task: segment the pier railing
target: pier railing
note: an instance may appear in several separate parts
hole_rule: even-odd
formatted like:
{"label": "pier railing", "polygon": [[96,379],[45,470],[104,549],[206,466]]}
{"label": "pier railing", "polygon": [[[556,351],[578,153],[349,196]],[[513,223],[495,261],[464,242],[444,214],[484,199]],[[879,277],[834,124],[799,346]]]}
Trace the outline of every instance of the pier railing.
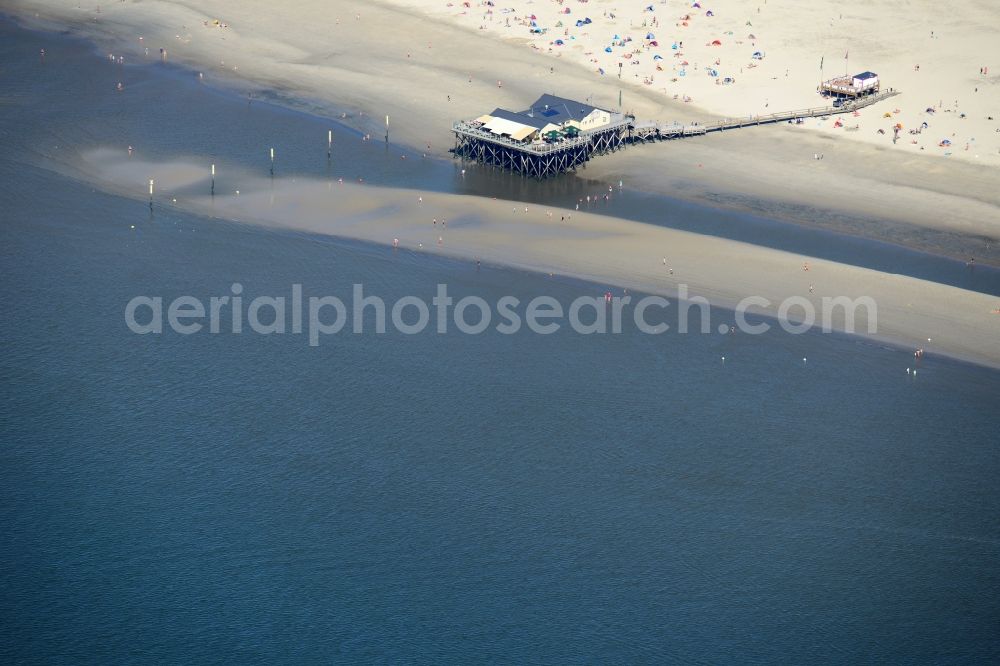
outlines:
{"label": "pier railing", "polygon": [[624,129],[629,124],[630,118],[623,115],[615,114],[611,123],[589,131],[582,131],[575,137],[565,137],[553,142],[525,142],[517,141],[505,136],[495,134],[470,121],[457,121],[453,123],[453,132],[459,134],[541,156],[586,145],[592,141],[594,136],[619,128]]}
{"label": "pier railing", "polygon": [[458,121],[452,124],[454,132],[504,146],[539,155],[544,155],[586,144],[590,142],[590,137],[582,134],[574,138],[563,138],[558,141],[549,143],[540,143],[516,141],[508,137],[495,134],[467,121]]}
{"label": "pier railing", "polygon": [[634,124],[633,129],[639,139],[655,136],[667,138],[702,135],[712,132],[813,117],[819,117],[853,112],[897,95],[899,91],[891,90],[877,93],[853,100],[845,101],[841,106],[831,106],[813,107],[764,115],[728,118],[706,123],[696,123],[685,125],[679,123],[663,124],[653,121]]}

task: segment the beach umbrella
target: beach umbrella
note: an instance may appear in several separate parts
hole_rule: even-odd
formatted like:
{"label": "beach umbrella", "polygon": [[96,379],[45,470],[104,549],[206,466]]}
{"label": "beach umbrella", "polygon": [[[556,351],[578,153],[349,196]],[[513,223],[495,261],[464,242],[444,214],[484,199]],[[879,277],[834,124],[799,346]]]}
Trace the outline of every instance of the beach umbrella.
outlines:
{"label": "beach umbrella", "polygon": [[545,135],[548,140],[553,141],[557,139],[561,136],[559,131],[555,130],[551,130],[545,134]]}
{"label": "beach umbrella", "polygon": [[650,40],[655,39],[655,35],[651,32],[650,32],[646,34],[646,39]]}
{"label": "beach umbrella", "polygon": [[610,53],[612,52],[612,48],[610,47],[606,47],[604,50],[605,52]]}

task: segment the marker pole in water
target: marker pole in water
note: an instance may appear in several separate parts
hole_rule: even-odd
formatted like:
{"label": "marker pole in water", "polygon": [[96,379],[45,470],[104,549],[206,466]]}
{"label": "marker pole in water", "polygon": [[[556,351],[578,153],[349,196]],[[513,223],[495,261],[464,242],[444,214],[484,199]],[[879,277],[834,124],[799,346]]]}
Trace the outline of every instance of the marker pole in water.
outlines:
{"label": "marker pole in water", "polygon": [[270,174],[273,178],[274,172],[274,149],[272,146],[270,149]]}
{"label": "marker pole in water", "polygon": [[215,164],[211,164],[211,195],[214,196],[215,184]]}
{"label": "marker pole in water", "polygon": [[389,139],[389,115],[386,115],[385,118],[386,128],[385,141],[388,145]]}
{"label": "marker pole in water", "polygon": [[332,130],[328,130],[328,152],[327,150],[328,163],[331,159],[332,153]]}
{"label": "marker pole in water", "polygon": [[149,206],[151,213],[153,209],[154,180],[153,179],[149,179]]}

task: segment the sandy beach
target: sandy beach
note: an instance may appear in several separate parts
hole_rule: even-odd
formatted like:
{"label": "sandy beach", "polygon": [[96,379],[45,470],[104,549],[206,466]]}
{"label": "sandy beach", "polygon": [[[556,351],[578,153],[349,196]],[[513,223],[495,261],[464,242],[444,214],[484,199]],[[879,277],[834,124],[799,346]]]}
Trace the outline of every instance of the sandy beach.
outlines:
{"label": "sandy beach", "polygon": [[[875,46],[895,8],[881,7],[862,36],[856,14],[833,22],[833,35],[820,50],[808,37],[831,23],[807,27],[810,17],[829,14],[833,5],[804,14],[772,2],[754,21],[761,42],[730,38],[720,47],[704,46],[709,35],[736,31],[749,10],[747,2],[716,10],[719,30],[700,17],[684,26],[689,59],[717,53],[736,64],[750,48],[766,49],[767,56],[732,86],[718,86],[691,65],[689,104],[674,98],[671,89],[641,83],[643,63],[652,66],[651,49],[644,49],[631,81],[596,72],[583,56],[603,42],[597,27],[644,38],[643,30],[661,30],[669,52],[680,8],[609,10],[601,3],[578,4],[566,17],[591,16],[594,20],[564,53],[539,45],[554,33],[531,36],[523,8],[472,7],[309,2],[279,8],[261,3],[221,3],[210,13],[184,2],[151,2],[79,7],[69,2],[14,3],[13,7],[30,25],[68,27],[96,40],[114,58],[144,62],[163,60],[183,65],[205,82],[332,117],[381,138],[385,114],[391,116],[391,137],[431,156],[447,156],[451,120],[475,116],[496,106],[519,108],[543,89],[612,106],[625,83],[625,105],[639,117],[682,118],[739,114],[739,105],[759,113],[760,94],[776,107],[808,105],[814,97],[818,63],[791,71],[791,63],[823,49],[834,55],[845,42],[863,44],[851,58],[916,91],[918,83],[902,75],[911,57],[885,55],[898,40],[930,40],[925,24],[916,21]],[[723,207],[774,211],[790,220],[987,264],[1000,264],[1000,172],[994,167],[997,141],[983,115],[998,96],[994,73],[983,81],[978,94],[965,90],[967,118],[940,107],[933,122],[947,118],[980,135],[983,151],[947,156],[934,145],[921,153],[870,136],[892,106],[925,107],[927,95],[959,68],[964,73],[949,85],[976,86],[971,56],[936,73],[933,57],[921,66],[923,96],[909,93],[862,112],[866,132],[832,132],[829,127],[772,126],[630,149],[588,164],[587,176]],[[676,277],[721,304],[731,305],[750,292],[775,298],[805,293],[818,274],[800,275],[806,257],[605,217],[574,215],[572,226],[556,224],[541,211],[512,216],[509,203],[344,185],[363,208],[384,197],[398,202],[393,215],[362,229],[309,215],[307,205],[295,207],[295,222],[279,208],[263,214],[251,187],[226,215],[259,223],[297,224],[312,230],[389,243],[393,237],[466,258],[475,257],[544,272],[553,271],[655,292],[672,291],[661,272],[659,247],[670,246]],[[812,261],[825,280],[819,293],[883,296],[880,327],[885,337],[915,348],[933,338],[941,351],[986,363],[998,362],[996,298],[919,280]],[[447,243],[436,248],[434,230],[412,202],[420,195],[444,217],[477,216],[475,228],[449,231]],[[933,38],[941,50],[987,38],[990,21],[979,26],[956,25]],[[135,172],[103,166],[122,157],[95,159],[96,184],[117,191]],[[556,19],[559,3],[532,4],[539,24]],[[949,124],[954,146],[972,138]],[[589,225],[602,241],[585,241],[578,233]],[[940,88],[946,97],[959,96],[958,87]],[[919,116],[897,115],[908,128]],[[785,63],[790,76],[771,78]],[[312,197],[307,184],[295,196]],[[182,205],[201,205],[189,196]],[[149,172],[167,167],[150,163]],[[802,40],[788,37],[802,29]]]}
{"label": "sandy beach", "polygon": [[[493,263],[545,274],[569,276],[611,286],[618,296],[631,290],[676,297],[682,285],[688,295],[707,298],[714,306],[731,309],[749,296],[763,296],[771,305],[749,307],[747,312],[777,317],[780,302],[790,297],[806,298],[822,313],[824,298],[871,296],[878,305],[876,335],[868,335],[866,310],[858,307],[853,332],[885,342],[929,351],[1000,368],[1000,354],[995,337],[997,297],[901,275],[894,275],[719,238],[623,220],[591,212],[519,205],[512,202],[303,178],[275,181],[242,171],[228,177],[242,184],[239,194],[211,197],[204,195],[204,168],[200,162],[144,162],[117,151],[101,150],[85,154],[79,167],[97,187],[131,197],[144,190],[147,175],[156,179],[158,205],[249,223],[319,233],[397,246],[399,250]],[[844,315],[838,309],[832,322],[835,330],[844,330]],[[789,321],[801,321],[790,311]]]}

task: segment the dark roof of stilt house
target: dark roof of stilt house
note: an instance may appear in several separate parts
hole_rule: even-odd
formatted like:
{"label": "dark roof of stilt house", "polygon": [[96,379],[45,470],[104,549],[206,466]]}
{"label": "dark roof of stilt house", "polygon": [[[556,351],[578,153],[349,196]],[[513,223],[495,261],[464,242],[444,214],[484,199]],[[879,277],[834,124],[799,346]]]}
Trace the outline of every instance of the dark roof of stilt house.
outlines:
{"label": "dark roof of stilt house", "polygon": [[570,120],[580,121],[594,111],[597,107],[580,102],[547,94],[543,94],[529,109],[519,112],[512,112],[498,107],[489,115],[540,129],[551,123],[561,125]]}
{"label": "dark roof of stilt house", "polygon": [[560,124],[570,120],[581,120],[594,111],[596,107],[580,102],[548,94],[544,94],[522,114],[544,118],[548,122]]}
{"label": "dark roof of stilt house", "polygon": [[540,129],[547,125],[551,121],[543,116],[538,116],[532,117],[523,112],[521,113],[512,112],[501,108],[497,108],[488,115],[496,118],[500,118],[532,127]]}

